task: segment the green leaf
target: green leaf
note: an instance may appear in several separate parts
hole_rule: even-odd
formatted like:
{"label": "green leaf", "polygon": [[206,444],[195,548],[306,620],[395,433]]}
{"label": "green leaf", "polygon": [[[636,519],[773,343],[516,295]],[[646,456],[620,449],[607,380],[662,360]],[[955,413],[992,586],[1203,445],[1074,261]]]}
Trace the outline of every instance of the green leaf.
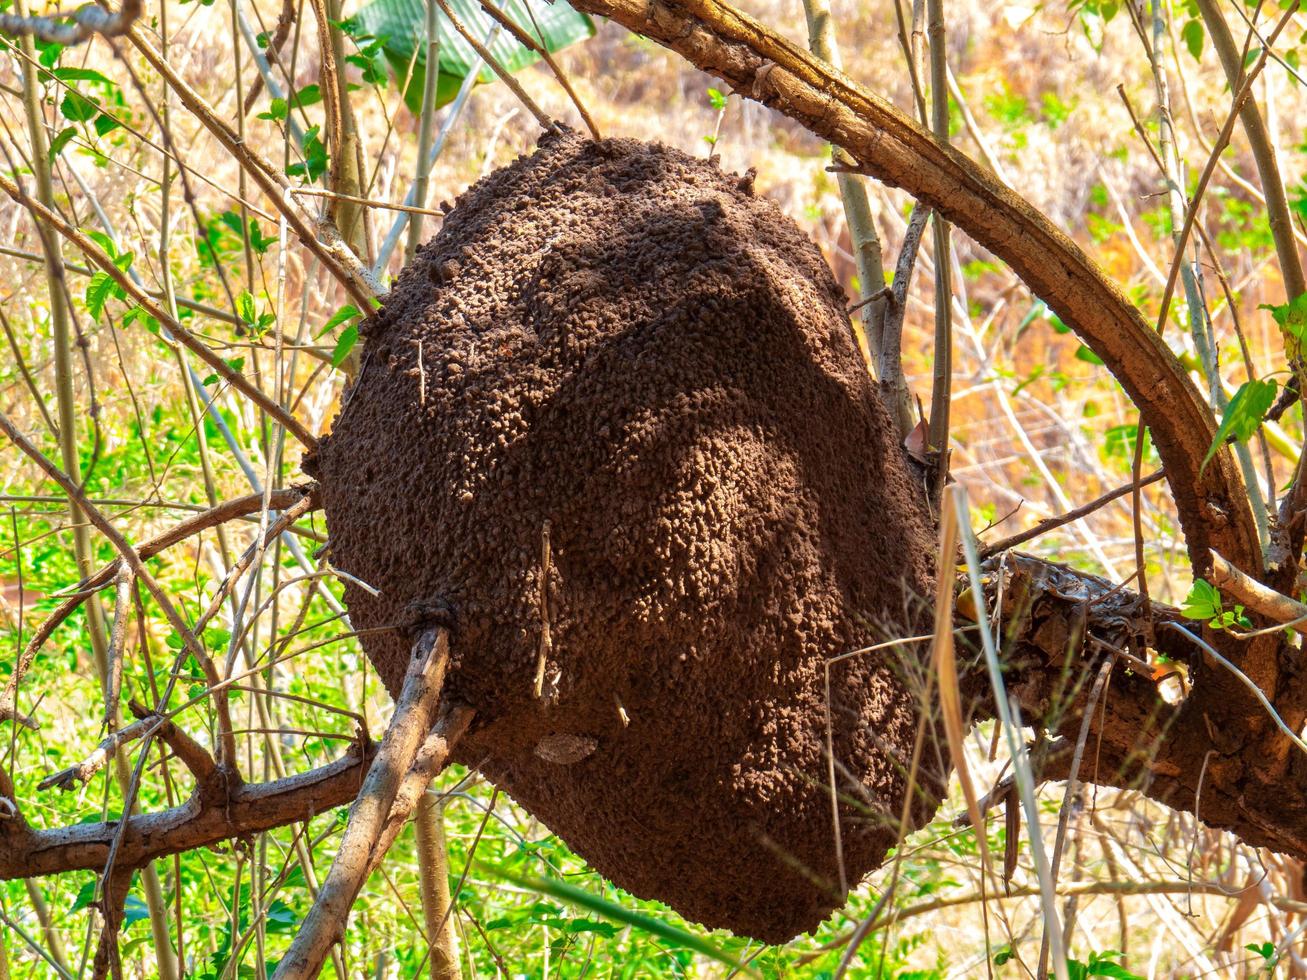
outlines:
{"label": "green leaf", "polygon": [[1229,439],[1246,441],[1255,434],[1265,415],[1274,402],[1278,386],[1274,380],[1264,381],[1255,379],[1242,384],[1227,406],[1217,431],[1200,469],[1204,468],[1220,447]]}
{"label": "green leaf", "polygon": [[98,135],[103,137],[114,130],[121,127],[122,123],[104,113],[100,113],[95,118],[93,125]]}
{"label": "green leaf", "polygon": [[1075,357],[1080,360],[1088,363],[1101,366],[1105,363],[1099,356],[1086,346],[1081,345],[1075,353]]}
{"label": "green leaf", "polygon": [[70,915],[90,906],[95,898],[96,882],[94,878],[81,885],[73,904],[69,910]]}
{"label": "green leaf", "polygon": [[99,320],[106,302],[112,296],[123,298],[124,294],[120,286],[106,273],[102,271],[96,271],[92,276],[85,290],[84,299],[88,311],[94,320]]}
{"label": "green leaf", "polygon": [[361,315],[359,310],[354,305],[345,305],[333,315],[323,328],[316,336],[319,338],[330,332],[343,323],[357,318]]}
{"label": "green leaf", "polygon": [[1182,37],[1191,55],[1196,59],[1201,59],[1204,42],[1204,29],[1202,23],[1196,19],[1188,21],[1182,29]]}
{"label": "green leaf", "polygon": [[48,159],[53,162],[76,133],[75,127],[66,127],[57,134],[50,143],[48,151]]}
{"label": "green leaf", "polygon": [[294,932],[300,919],[293,909],[280,899],[274,899],[266,909],[266,928],[269,933],[276,934]]}
{"label": "green leaf", "polygon": [[1307,333],[1307,292],[1292,299],[1289,303],[1280,305],[1262,304],[1258,308],[1270,311],[1277,324],[1284,332],[1301,341]]}
{"label": "green leaf", "polygon": [[129,926],[138,921],[148,919],[150,915],[149,910],[144,901],[135,895],[128,895],[125,900],[124,907],[124,926]]}
{"label": "green leaf", "polygon": [[1260,944],[1247,944],[1244,948],[1261,956],[1268,961],[1274,957],[1275,949],[1275,944],[1270,942],[1265,942]]}
{"label": "green leaf", "polygon": [[291,101],[298,107],[306,107],[322,102],[322,96],[319,84],[313,83],[304,86],[291,96]]}
{"label": "green leaf", "polygon": [[64,46],[56,42],[49,42],[38,39],[34,39],[35,46],[40,53],[38,59],[41,65],[47,68],[53,68],[57,63]]}
{"label": "green leaf", "polygon": [[545,894],[660,938],[679,947],[694,951],[750,976],[759,976],[754,970],[708,940],[664,921],[631,910],[593,893],[556,879],[521,874],[477,861],[477,866],[485,873],[501,878],[536,893]]}
{"label": "green leaf", "polygon": [[[379,39],[393,76],[401,86],[413,65],[404,98],[410,110],[416,114],[421,110],[426,64],[425,0],[372,0],[345,22],[345,29],[357,41]],[[591,20],[565,4],[543,0],[503,0],[499,8],[552,53],[594,35],[595,28]],[[452,101],[477,58],[471,46],[441,12],[436,19],[439,44],[436,108]],[[494,58],[512,74],[538,61],[538,56],[502,30],[497,32],[489,47]],[[450,8],[478,40],[485,40],[494,23],[476,0],[450,0]],[[483,66],[478,75],[478,82],[492,82],[495,77],[490,69]]]}
{"label": "green leaf", "polygon": [[358,327],[352,324],[342,332],[334,349],[331,360],[333,367],[339,368],[355,345],[358,339]]}
{"label": "green leaf", "polygon": [[160,330],[160,325],[157,319],[149,313],[142,307],[138,305],[133,307],[124,314],[122,320],[122,325],[126,327],[138,322],[142,323],[149,332],[157,335]]}
{"label": "green leaf", "polygon": [[65,67],[61,66],[53,69],[52,75],[65,82],[78,81],[89,81],[116,88],[115,82],[100,72],[92,69],[76,67]]}
{"label": "green leaf", "polygon": [[1143,980],[1140,976],[1120,965],[1109,961],[1097,960],[1092,960],[1088,968],[1088,976],[1114,978],[1114,980]]}
{"label": "green leaf", "polygon": [[102,232],[94,230],[87,230],[83,233],[89,238],[98,244],[111,259],[116,259],[119,255],[117,246],[113,240],[107,235]]}
{"label": "green leaf", "polygon": [[257,321],[257,313],[254,300],[251,294],[246,290],[241,293],[237,298],[236,303],[237,313],[245,324],[250,325],[254,325]]}
{"label": "green leaf", "polygon": [[84,96],[70,89],[65,95],[60,105],[61,114],[67,119],[74,122],[85,122],[94,117],[99,111],[98,103],[93,99]]}
{"label": "green leaf", "polygon": [[294,176],[305,176],[310,182],[315,181],[325,172],[328,160],[326,150],[320,139],[320,127],[314,126],[306,130],[303,148],[305,159],[303,163],[294,163],[287,167],[287,174]]}
{"label": "green leaf", "polygon": [[258,114],[258,118],[268,120],[283,120],[287,117],[288,111],[288,104],[286,99],[278,97],[274,97],[270,102],[269,109],[265,112]]}
{"label": "green leaf", "polygon": [[1199,578],[1194,580],[1193,585],[1185,600],[1181,610],[1182,614],[1188,618],[1206,621],[1221,616],[1223,609],[1221,596],[1218,590],[1203,579]]}
{"label": "green leaf", "polygon": [[727,96],[720,91],[714,88],[709,88],[707,92],[711,106],[716,110],[724,110],[727,104]]}

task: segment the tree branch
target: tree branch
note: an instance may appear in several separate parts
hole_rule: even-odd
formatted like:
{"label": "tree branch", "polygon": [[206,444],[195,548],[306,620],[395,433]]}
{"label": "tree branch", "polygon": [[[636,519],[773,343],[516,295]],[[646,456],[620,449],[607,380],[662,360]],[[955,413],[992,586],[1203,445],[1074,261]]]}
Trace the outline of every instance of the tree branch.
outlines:
{"label": "tree branch", "polygon": [[72,12],[41,16],[21,16],[0,12],[0,32],[12,36],[31,35],[43,41],[69,46],[81,43],[96,35],[111,38],[125,34],[142,13],[143,0],[126,0],[116,14],[94,3],[87,3]]}
{"label": "tree branch", "polygon": [[[449,631],[442,627],[426,628],[414,644],[409,666],[388,730],[350,814],[349,820],[331,869],[311,909],[276,972],[274,980],[308,980],[317,976],[333,945],[342,938],[351,908],[370,871],[380,860],[394,835],[382,844],[397,798],[440,709],[449,651]],[[408,810],[396,817],[401,827],[421,792],[447,760],[451,740],[442,737],[442,750],[425,771],[420,790],[404,803]],[[464,729],[472,714],[466,711],[457,713]]]}
{"label": "tree branch", "polygon": [[[140,868],[156,858],[216,844],[229,839],[247,836],[310,818],[352,800],[375,753],[375,745],[365,740],[338,760],[308,772],[265,783],[237,785],[215,800],[216,782],[198,788],[186,803],[160,812],[129,816],[117,854],[115,868]],[[121,822],[115,821],[73,825],[49,830],[33,830],[20,817],[0,822],[0,880],[28,878],[80,870],[102,871]]]}
{"label": "tree branch", "polygon": [[701,69],[724,80],[739,92],[790,116],[812,132],[844,148],[866,173],[906,190],[948,219],[1008,264],[1107,366],[1142,412],[1162,458],[1197,575],[1208,570],[1210,549],[1217,549],[1245,572],[1260,574],[1258,537],[1241,477],[1224,448],[1204,468],[1201,464],[1217,428],[1211,412],[1181,365],[1120,290],[1082,250],[1027,201],[955,149],[942,145],[897,109],[758,22],[719,0],[570,0],[579,11],[606,16],[674,50]]}

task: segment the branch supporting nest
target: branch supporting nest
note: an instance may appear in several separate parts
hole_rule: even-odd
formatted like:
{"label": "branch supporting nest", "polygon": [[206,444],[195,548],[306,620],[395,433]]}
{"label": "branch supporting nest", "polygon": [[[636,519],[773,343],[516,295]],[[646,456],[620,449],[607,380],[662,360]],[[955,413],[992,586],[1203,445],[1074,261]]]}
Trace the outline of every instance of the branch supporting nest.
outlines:
{"label": "branch supporting nest", "polygon": [[1201,465],[1217,429],[1210,409],[1180,363],[1115,283],[1068,237],[1031,204],[959,152],[941,144],[906,115],[832,67],[721,0],[570,0],[574,8],[606,17],[675,51],[694,65],[725,81],[738,93],[784,113],[811,132],[845,149],[862,172],[907,191],[1001,258],[1100,357],[1140,409],[1156,443],[1177,506],[1191,558],[1199,575],[1207,569],[1209,548],[1218,550],[1247,573],[1259,570],[1260,545],[1242,479],[1229,452],[1223,449],[1205,466]]}
{"label": "branch supporting nest", "polygon": [[414,645],[408,671],[389,727],[352,809],[339,850],[317,898],[277,970],[273,980],[308,980],[318,975],[334,944],[342,939],[349,912],[366,878],[381,860],[433,777],[447,764],[451,748],[472,721],[472,709],[448,703],[443,696],[444,679],[449,657],[449,631],[442,627],[425,628]]}

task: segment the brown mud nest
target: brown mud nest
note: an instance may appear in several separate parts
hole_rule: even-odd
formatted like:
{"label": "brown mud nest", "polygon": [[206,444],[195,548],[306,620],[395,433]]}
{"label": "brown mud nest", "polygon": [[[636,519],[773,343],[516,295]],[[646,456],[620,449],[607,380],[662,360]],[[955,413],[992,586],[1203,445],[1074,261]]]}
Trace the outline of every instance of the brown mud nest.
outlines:
{"label": "brown mud nest", "polygon": [[[753,196],[752,182],[669,148],[626,140],[592,141],[556,131],[532,154],[482,180],[463,195],[367,328],[366,356],[333,429],[308,468],[321,479],[333,563],[381,593],[346,585],[348,609],[368,656],[394,694],[403,680],[416,623],[444,620],[453,630],[449,692],[476,709],[476,724],[456,754],[502,787],[614,883],[704,923],[776,943],[813,928],[844,900],[840,875],[854,885],[896,842],[919,718],[908,678],[925,654],[921,644],[843,659],[830,671],[831,716],[842,847],[834,836],[828,763],[825,668],[830,657],[922,630],[933,577],[931,524],[884,407],[851,341],[845,299],[816,248],[774,204]],[[909,828],[935,812],[944,771],[933,735],[922,754]]]}

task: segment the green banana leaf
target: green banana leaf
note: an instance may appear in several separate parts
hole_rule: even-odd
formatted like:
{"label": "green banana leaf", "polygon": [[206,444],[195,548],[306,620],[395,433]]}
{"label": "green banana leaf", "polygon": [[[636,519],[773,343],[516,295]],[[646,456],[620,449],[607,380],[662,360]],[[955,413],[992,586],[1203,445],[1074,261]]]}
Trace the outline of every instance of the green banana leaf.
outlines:
{"label": "green banana leaf", "polygon": [[[393,76],[400,85],[413,69],[403,97],[412,112],[420,113],[426,68],[426,6],[424,0],[372,0],[352,15],[345,23],[346,31],[357,40],[378,39]],[[592,21],[569,6],[564,0],[497,0],[496,5],[530,36],[543,41],[543,47],[552,52],[593,36],[595,29]],[[456,31],[442,12],[436,13],[439,48],[436,107],[452,102],[477,57],[470,44]],[[501,29],[489,49],[505,70],[515,73],[539,60],[539,56]],[[478,41],[484,41],[494,22],[477,0],[448,0],[449,7]],[[495,77],[490,67],[483,67],[478,76],[478,82],[491,82]]]}

